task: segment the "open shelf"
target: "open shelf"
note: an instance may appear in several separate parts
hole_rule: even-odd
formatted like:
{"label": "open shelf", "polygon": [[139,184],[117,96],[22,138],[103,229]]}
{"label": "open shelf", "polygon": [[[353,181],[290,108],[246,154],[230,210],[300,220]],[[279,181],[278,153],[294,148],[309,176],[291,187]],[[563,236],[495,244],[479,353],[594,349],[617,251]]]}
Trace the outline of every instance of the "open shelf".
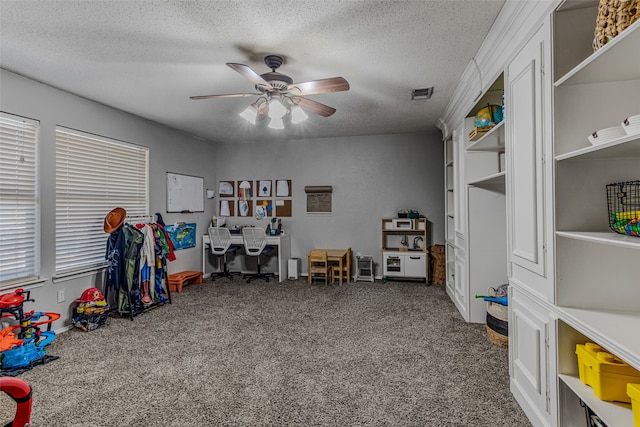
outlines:
{"label": "open shelf", "polygon": [[495,189],[499,190],[501,187],[503,193],[505,189],[505,172],[503,171],[488,176],[468,183],[468,185],[476,187],[481,187],[491,189]]}
{"label": "open shelf", "polygon": [[591,232],[569,231],[557,231],[556,236],[580,240],[588,242],[597,243],[621,247],[623,248],[640,250],[640,237],[630,236],[620,234],[613,232]]}
{"label": "open shelf", "polygon": [[579,158],[580,159],[595,159],[640,157],[640,134],[626,136],[612,140],[606,143],[587,147],[556,156],[557,161]]}
{"label": "open shelf", "polygon": [[640,370],[640,340],[631,338],[640,331],[640,312],[586,309],[568,307],[558,307],[561,319],[570,326],[588,337],[593,341],[635,368]]}
{"label": "open shelf", "polygon": [[467,147],[466,151],[478,151],[501,152],[505,150],[505,142],[504,125],[505,121],[504,120],[497,124],[488,132],[479,139],[473,142]]}
{"label": "open shelf", "polygon": [[596,397],[592,388],[582,383],[579,378],[571,375],[560,374],[558,379],[563,383],[593,411],[599,416],[607,426],[633,427],[633,416],[630,404],[603,401]]}
{"label": "open shelf", "polygon": [[[640,67],[640,57],[637,53],[640,45],[640,21],[637,21],[609,42],[556,81],[555,86],[587,84],[616,81],[637,80]],[[626,64],[623,66],[615,66],[611,64]]]}

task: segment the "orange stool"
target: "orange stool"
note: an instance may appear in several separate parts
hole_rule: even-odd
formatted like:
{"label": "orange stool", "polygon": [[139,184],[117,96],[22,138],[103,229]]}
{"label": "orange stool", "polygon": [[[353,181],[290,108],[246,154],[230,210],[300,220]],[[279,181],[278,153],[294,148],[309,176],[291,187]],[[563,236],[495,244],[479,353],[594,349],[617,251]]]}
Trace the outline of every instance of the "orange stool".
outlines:
{"label": "orange stool", "polygon": [[185,271],[181,272],[175,273],[168,275],[168,280],[170,292],[176,292],[181,293],[183,285],[190,284],[202,284],[203,273],[199,271]]}

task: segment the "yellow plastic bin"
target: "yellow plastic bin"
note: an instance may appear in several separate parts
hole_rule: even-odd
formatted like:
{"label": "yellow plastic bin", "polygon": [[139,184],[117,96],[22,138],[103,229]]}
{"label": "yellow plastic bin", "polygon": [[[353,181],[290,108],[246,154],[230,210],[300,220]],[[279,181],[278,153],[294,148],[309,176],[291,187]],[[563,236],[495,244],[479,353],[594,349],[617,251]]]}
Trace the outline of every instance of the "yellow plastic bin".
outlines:
{"label": "yellow plastic bin", "polygon": [[633,414],[634,424],[635,427],[640,427],[640,384],[636,384],[628,383],[627,386],[627,393],[631,400]]}
{"label": "yellow plastic bin", "polygon": [[627,383],[640,383],[640,372],[594,343],[577,344],[576,351],[578,362],[580,380],[585,384],[593,388],[595,395],[600,399],[606,401],[615,401],[627,403],[631,403],[631,399],[627,393]]}

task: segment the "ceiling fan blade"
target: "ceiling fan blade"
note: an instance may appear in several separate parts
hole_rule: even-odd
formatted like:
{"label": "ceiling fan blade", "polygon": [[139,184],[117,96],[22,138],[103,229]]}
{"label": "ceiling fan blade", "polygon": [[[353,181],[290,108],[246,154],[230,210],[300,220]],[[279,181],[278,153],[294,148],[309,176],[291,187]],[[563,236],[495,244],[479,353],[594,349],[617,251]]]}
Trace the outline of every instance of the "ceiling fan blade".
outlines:
{"label": "ceiling fan blade", "polygon": [[265,87],[270,90],[274,90],[274,88],[265,80],[247,65],[235,63],[227,63],[226,65],[245,77],[257,86],[261,86]]}
{"label": "ceiling fan blade", "polygon": [[336,109],[321,103],[312,100],[307,98],[299,97],[294,98],[298,106],[305,110],[310,112],[321,116],[326,117],[330,116],[335,113]]}
{"label": "ceiling fan blade", "polygon": [[190,99],[194,100],[198,100],[216,98],[232,98],[239,97],[258,96],[262,95],[259,93],[237,93],[233,94],[225,94],[209,95],[195,96],[191,96]]}
{"label": "ceiling fan blade", "polygon": [[300,91],[300,95],[307,95],[331,92],[348,91],[350,87],[348,82],[342,77],[333,77],[335,78],[330,78],[306,82],[292,84],[288,86],[288,90],[296,89]]}

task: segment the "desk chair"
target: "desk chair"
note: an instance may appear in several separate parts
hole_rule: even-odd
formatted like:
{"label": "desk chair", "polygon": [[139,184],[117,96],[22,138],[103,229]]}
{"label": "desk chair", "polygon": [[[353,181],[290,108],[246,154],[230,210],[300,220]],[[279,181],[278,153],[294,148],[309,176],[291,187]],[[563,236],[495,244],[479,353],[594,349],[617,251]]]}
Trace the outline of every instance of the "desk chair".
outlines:
{"label": "desk chair", "polygon": [[[342,274],[343,280],[345,277],[348,284],[351,280],[351,273],[352,251],[350,247],[347,250],[345,263],[344,261],[343,265],[343,269]],[[331,264],[331,281],[335,282],[340,275],[340,269],[339,264]]]}
{"label": "desk chair", "polygon": [[215,255],[218,261],[218,266],[220,266],[220,260],[222,260],[222,270],[211,274],[212,281],[217,277],[225,277],[232,279],[233,275],[242,274],[239,272],[230,272],[228,269],[227,258],[227,254],[231,254],[235,256],[236,252],[242,247],[239,245],[231,245],[231,236],[230,232],[227,228],[219,227],[209,227],[208,232],[210,239],[210,245],[211,253]]}
{"label": "desk chair", "polygon": [[329,268],[327,253],[326,251],[312,250],[308,255],[308,282],[311,283],[314,278],[324,278],[326,286],[328,284]]}
{"label": "desk chair", "polygon": [[273,251],[274,247],[266,245],[266,234],[264,228],[260,227],[244,227],[242,230],[244,245],[246,254],[257,258],[257,273],[248,273],[243,276],[243,279],[247,279],[247,283],[249,283],[254,279],[258,278],[263,279],[268,282],[270,277],[274,275],[273,273],[261,273],[261,255],[267,255]]}

